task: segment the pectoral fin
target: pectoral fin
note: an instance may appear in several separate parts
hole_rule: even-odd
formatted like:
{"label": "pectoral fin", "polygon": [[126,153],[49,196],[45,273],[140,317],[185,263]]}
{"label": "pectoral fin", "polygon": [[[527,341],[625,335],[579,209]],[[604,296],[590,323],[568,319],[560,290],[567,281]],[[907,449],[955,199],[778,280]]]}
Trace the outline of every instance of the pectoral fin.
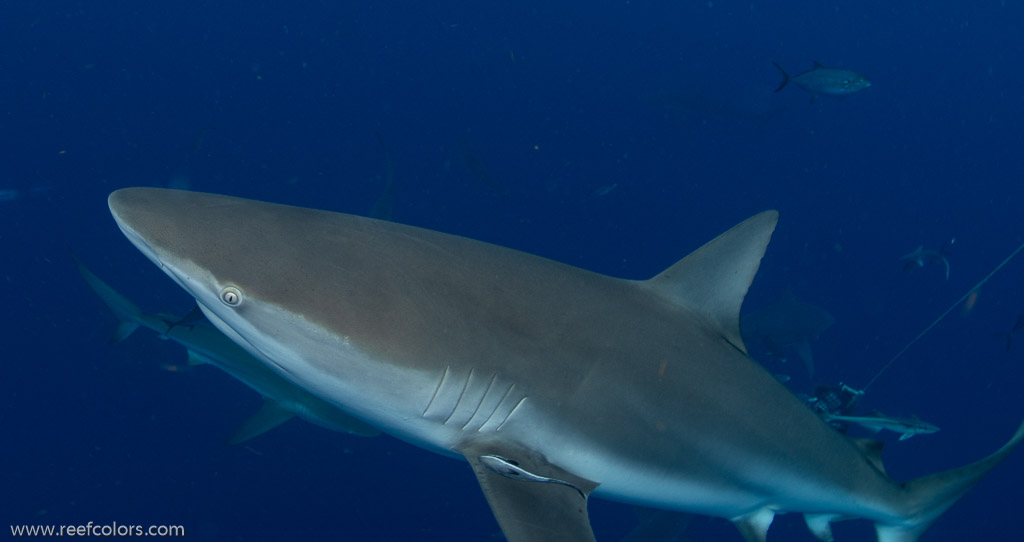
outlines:
{"label": "pectoral fin", "polygon": [[504,443],[499,445],[473,444],[460,449],[472,467],[505,537],[511,542],[593,542],[595,538],[591,529],[587,509],[587,497],[598,484],[574,475],[549,463],[539,454],[525,448]]}
{"label": "pectoral fin", "polygon": [[743,537],[748,542],[765,542],[767,538],[767,533],[770,526],[774,519],[775,512],[767,508],[763,508],[746,515],[734,518],[733,521]]}
{"label": "pectoral fin", "polygon": [[294,412],[286,409],[279,403],[269,399],[265,399],[263,407],[253,416],[244,423],[228,441],[229,444],[234,445],[247,441],[268,431],[282,424],[295,416]]}

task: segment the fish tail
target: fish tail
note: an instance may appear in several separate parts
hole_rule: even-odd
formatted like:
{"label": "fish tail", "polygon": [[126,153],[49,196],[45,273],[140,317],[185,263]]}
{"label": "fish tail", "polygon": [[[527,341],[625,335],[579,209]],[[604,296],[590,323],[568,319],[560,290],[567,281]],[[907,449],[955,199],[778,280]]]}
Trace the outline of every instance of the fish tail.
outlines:
{"label": "fish tail", "polygon": [[781,73],[783,77],[783,80],[775,90],[776,93],[780,91],[787,86],[791,79],[789,75],[778,63],[773,61],[773,63],[775,66]]}
{"label": "fish tail", "polygon": [[1024,439],[1024,423],[1022,423],[1012,438],[1001,448],[984,459],[962,467],[939,473],[925,476],[903,484],[903,490],[905,494],[904,508],[900,513],[901,519],[891,523],[880,523],[875,526],[879,542],[913,542],[944,512],[965,494],[992,469],[1005,459]]}

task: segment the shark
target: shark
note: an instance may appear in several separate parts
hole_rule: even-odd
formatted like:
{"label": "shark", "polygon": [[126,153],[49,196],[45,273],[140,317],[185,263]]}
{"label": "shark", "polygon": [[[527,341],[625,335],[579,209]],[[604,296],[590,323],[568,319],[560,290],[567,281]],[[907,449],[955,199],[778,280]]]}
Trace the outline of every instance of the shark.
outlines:
{"label": "shark", "polygon": [[914,250],[899,259],[904,265],[904,272],[908,273],[924,267],[931,262],[938,262],[944,265],[945,273],[945,277],[948,281],[950,273],[950,265],[946,255],[957,239],[952,238],[939,249],[925,249],[923,245],[919,246]]}
{"label": "shark", "polygon": [[241,426],[228,440],[228,444],[240,444],[258,436],[296,417],[330,430],[361,436],[377,436],[381,431],[286,380],[208,323],[195,318],[178,319],[171,316],[145,313],[131,301],[97,276],[75,257],[76,267],[89,286],[114,314],[120,322],[110,342],[115,343],[125,339],[140,327],[150,328],[163,338],[172,340],[186,348],[190,364],[209,364],[227,373],[263,396],[264,403],[261,409]]}
{"label": "shark", "polygon": [[792,350],[806,367],[809,376],[814,376],[815,365],[810,343],[816,339],[835,322],[834,317],[821,308],[797,299],[788,288],[775,303],[758,311],[745,315],[741,319],[741,330],[744,338],[749,341],[758,341],[776,358],[785,361]]}
{"label": "shark", "polygon": [[1024,440],[1023,422],[1004,446],[972,464],[900,483],[884,473],[877,441],[852,441],[831,428],[747,354],[739,329],[740,308],[778,221],[778,212],[768,210],[743,221],[649,280],[630,280],[611,277],[476,240],[370,218],[204,193],[140,187],[116,190],[107,199],[115,223],[132,244],[189,294],[218,329],[287,379],[388,434],[428,450],[467,461],[506,538],[513,542],[594,541],[587,505],[591,496],[730,519],[748,542],[764,542],[773,519],[781,513],[802,513],[811,532],[821,540],[832,540],[831,522],[848,518],[871,520],[881,542],[911,542]]}
{"label": "shark", "polygon": [[876,432],[887,430],[900,434],[899,440],[903,441],[919,434],[932,434],[938,432],[940,428],[932,424],[925,422],[914,416],[910,418],[899,418],[887,416],[877,411],[865,416],[827,415],[825,420],[856,424]]}

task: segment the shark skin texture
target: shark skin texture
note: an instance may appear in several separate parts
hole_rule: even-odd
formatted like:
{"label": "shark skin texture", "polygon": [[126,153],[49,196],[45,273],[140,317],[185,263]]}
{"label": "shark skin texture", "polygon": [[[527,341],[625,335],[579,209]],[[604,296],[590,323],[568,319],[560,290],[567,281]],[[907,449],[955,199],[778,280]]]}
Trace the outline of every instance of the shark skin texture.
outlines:
{"label": "shark skin texture", "polygon": [[107,204],[126,238],[194,298],[204,313],[222,332],[289,381],[387,433],[434,452],[468,460],[506,537],[513,542],[594,540],[585,506],[590,495],[643,505],[732,519],[747,541],[764,541],[776,513],[803,513],[814,535],[831,541],[831,521],[861,517],[874,522],[880,542],[912,542],[1024,439],[1024,423],[1003,448],[973,464],[900,484],[881,469],[880,447],[846,438],[825,423],[746,353],[739,327],[740,308],[776,225],[778,213],[768,210],[742,222],[651,279],[639,281],[612,278],[487,243],[373,219],[210,194],[150,188],[128,188],[112,193]]}

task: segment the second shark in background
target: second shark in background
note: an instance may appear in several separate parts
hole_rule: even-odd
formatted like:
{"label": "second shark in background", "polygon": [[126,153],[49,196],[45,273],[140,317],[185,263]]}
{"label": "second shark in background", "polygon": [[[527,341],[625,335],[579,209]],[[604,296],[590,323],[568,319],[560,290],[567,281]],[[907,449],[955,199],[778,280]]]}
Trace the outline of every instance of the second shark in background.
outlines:
{"label": "second shark in background", "polygon": [[128,337],[140,326],[151,329],[161,336],[175,341],[187,349],[190,364],[208,363],[222,370],[262,395],[265,401],[261,410],[246,422],[229,440],[230,444],[242,443],[276,427],[296,416],[316,425],[335,431],[362,436],[375,436],[381,434],[378,430],[284,379],[240,347],[200,316],[195,318],[186,317],[188,322],[176,318],[144,313],[133,303],[108,285],[76,259],[78,269],[88,284],[121,322],[110,342],[118,342]]}

